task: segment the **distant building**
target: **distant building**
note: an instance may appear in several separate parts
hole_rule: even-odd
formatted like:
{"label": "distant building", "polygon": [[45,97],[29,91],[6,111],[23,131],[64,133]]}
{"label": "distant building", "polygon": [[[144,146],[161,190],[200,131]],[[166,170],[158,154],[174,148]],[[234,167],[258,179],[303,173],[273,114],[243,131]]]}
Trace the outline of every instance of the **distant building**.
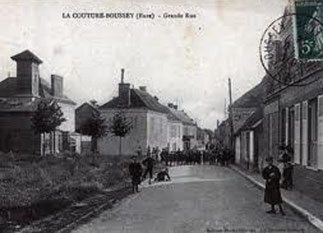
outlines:
{"label": "distant building", "polygon": [[217,142],[224,146],[228,148],[230,148],[230,123],[228,118],[220,123],[215,131],[215,137],[217,140]]}
{"label": "distant building", "polygon": [[197,125],[189,115],[183,110],[178,110],[176,105],[170,104],[169,103],[169,108],[172,113],[172,114],[176,116],[176,118],[180,120],[182,124],[182,136],[183,150],[187,150],[192,149],[197,147]]}
{"label": "distant building", "polygon": [[[17,77],[9,77],[0,82],[0,151],[13,151],[27,153],[41,154],[42,139],[40,134],[35,134],[31,127],[31,117],[36,109],[38,104],[41,99],[48,99],[55,100],[60,105],[66,119],[57,129],[55,140],[52,134],[46,136],[45,143],[46,147],[44,153],[48,153],[50,149],[48,145],[53,145],[52,151],[54,150],[57,152],[70,149],[70,144],[76,145],[70,135],[70,133],[75,131],[75,107],[76,103],[66,96],[63,91],[63,78],[56,75],[51,75],[51,84],[47,83],[40,75],[39,66],[42,62],[38,57],[28,50],[11,57],[17,64]],[[55,141],[55,145],[52,143]]]}
{"label": "distant building", "polygon": [[210,136],[208,132],[206,130],[199,127],[197,127],[197,148],[201,150],[206,150],[207,148],[208,143],[209,145],[210,140]]}
{"label": "distant building", "polygon": [[171,103],[169,103],[168,106],[169,111],[168,118],[168,135],[167,144],[170,152],[171,151],[183,150],[184,145],[183,142],[183,124],[182,120],[177,116],[179,115],[175,112],[178,111],[178,106]]}
{"label": "distant building", "polygon": [[97,106],[92,103],[85,102],[75,109],[75,119],[76,131],[80,133],[81,133],[80,130],[82,126],[87,120],[92,118],[92,117],[95,113],[99,112],[99,106]]}
{"label": "distant building", "polygon": [[93,115],[99,112],[98,105],[95,104],[97,103],[91,102],[85,102],[75,109],[75,118],[76,130],[79,134],[79,139],[81,147],[79,152],[83,154],[87,154],[91,153],[91,136],[86,135],[82,135],[81,128],[85,123],[87,121],[92,118]]}
{"label": "distant building", "polygon": [[235,154],[235,160],[236,164],[240,165],[248,169],[260,171],[264,159],[262,154],[263,150],[262,138],[260,135],[262,132],[263,104],[263,100],[265,95],[266,82],[264,78],[260,83],[239,98],[230,106],[232,111],[233,125],[233,135]]}
{"label": "distant building", "polygon": [[[107,120],[107,122],[111,122],[114,115],[115,114],[121,111],[132,122],[133,128],[128,136],[125,137],[122,142],[122,154],[127,155],[131,155],[137,153],[139,150],[143,153],[147,153],[148,146],[151,150],[158,147],[159,150],[167,147],[168,121],[168,115],[169,111],[166,106],[160,104],[157,98],[149,94],[146,87],[139,87],[139,89],[131,88],[129,83],[124,83],[124,70],[122,70],[121,81],[119,84],[119,91],[118,96],[104,104],[99,108],[103,115]],[[119,137],[115,137],[110,134],[98,141],[98,149],[101,154],[116,155],[119,153]]]}

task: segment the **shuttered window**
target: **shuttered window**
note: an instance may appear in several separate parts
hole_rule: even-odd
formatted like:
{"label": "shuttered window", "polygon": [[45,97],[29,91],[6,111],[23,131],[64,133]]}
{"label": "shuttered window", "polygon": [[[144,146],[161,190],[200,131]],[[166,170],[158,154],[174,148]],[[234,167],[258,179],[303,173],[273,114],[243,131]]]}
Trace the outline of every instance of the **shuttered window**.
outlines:
{"label": "shuttered window", "polygon": [[294,129],[294,161],[296,164],[300,164],[300,159],[301,139],[301,132],[300,115],[300,104],[296,104],[294,108],[295,108],[295,112]]}
{"label": "shuttered window", "polygon": [[317,151],[318,169],[319,169],[323,170],[323,95],[319,95],[321,96],[318,96],[318,140]]}
{"label": "shuttered window", "polygon": [[302,165],[307,166],[308,164],[308,126],[308,103],[307,101],[303,101],[302,106]]}

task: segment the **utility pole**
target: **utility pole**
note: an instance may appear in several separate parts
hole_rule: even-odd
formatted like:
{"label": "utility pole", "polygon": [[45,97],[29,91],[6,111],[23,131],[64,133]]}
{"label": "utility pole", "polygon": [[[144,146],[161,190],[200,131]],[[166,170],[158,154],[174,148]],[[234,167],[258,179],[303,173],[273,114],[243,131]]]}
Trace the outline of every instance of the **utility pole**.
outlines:
{"label": "utility pole", "polygon": [[226,99],[224,99],[224,119],[228,118],[227,117],[227,112]]}
{"label": "utility pole", "polygon": [[233,138],[234,132],[233,125],[233,121],[232,104],[232,95],[231,80],[232,79],[228,78],[229,95],[229,121],[230,127],[229,125],[230,129],[230,148],[233,153],[234,147],[234,142]]}

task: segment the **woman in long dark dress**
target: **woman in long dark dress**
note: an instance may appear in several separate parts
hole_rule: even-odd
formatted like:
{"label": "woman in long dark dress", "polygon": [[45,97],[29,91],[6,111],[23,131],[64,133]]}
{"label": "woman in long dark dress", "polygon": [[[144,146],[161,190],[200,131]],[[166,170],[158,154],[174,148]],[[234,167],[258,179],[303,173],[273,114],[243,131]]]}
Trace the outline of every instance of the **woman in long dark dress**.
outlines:
{"label": "woman in long dark dress", "polygon": [[275,206],[276,205],[280,206],[279,207],[280,212],[283,216],[285,214],[282,208],[282,199],[280,191],[280,182],[281,174],[279,170],[276,166],[273,165],[273,158],[269,156],[266,160],[268,164],[263,170],[262,173],[263,178],[266,180],[266,184],[264,200],[265,202],[271,205],[271,210],[266,212],[269,213],[276,213]]}

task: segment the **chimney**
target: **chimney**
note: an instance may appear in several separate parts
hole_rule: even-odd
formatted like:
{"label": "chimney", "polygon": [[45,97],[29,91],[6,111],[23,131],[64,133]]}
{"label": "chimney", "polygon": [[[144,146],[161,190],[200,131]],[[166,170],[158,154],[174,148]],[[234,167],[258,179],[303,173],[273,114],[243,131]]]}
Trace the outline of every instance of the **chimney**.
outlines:
{"label": "chimney", "polygon": [[39,85],[40,79],[39,70],[39,66],[42,62],[37,56],[28,50],[24,51],[11,57],[11,59],[15,61],[17,64],[17,94],[21,95],[34,96],[39,96]]}
{"label": "chimney", "polygon": [[154,99],[157,101],[159,101],[159,98],[156,96],[154,96]]}
{"label": "chimney", "polygon": [[121,84],[125,83],[124,82],[124,68],[122,68],[121,71]]}
{"label": "chimney", "polygon": [[124,83],[124,69],[121,69],[121,82],[119,84],[119,105],[122,106],[130,106],[130,84],[128,83]]}
{"label": "chimney", "polygon": [[56,97],[62,97],[63,95],[63,77],[56,75],[51,75],[51,91],[53,96]]}
{"label": "chimney", "polygon": [[169,108],[173,108],[174,107],[172,103],[168,103],[168,106]]}
{"label": "chimney", "polygon": [[144,91],[142,92],[147,92],[147,90],[146,86],[139,86],[139,90]]}

